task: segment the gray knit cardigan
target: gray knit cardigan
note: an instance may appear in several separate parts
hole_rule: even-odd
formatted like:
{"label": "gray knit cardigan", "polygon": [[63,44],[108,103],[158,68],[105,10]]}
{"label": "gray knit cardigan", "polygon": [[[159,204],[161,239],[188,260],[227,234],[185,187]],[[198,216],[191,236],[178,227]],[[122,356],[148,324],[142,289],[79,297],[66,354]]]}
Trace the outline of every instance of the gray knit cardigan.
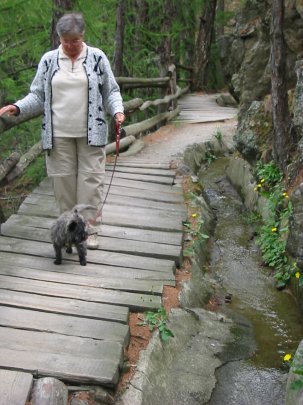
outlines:
{"label": "gray knit cardigan", "polygon": [[[104,146],[107,142],[107,133],[106,112],[112,116],[119,112],[123,112],[123,105],[119,87],[115,79],[107,57],[100,49],[87,46],[87,52],[83,64],[88,80],[88,110],[87,141],[90,146]],[[52,99],[52,91],[51,82],[54,75],[59,69],[58,59],[59,53],[58,49],[45,53],[39,63],[36,75],[31,85],[29,94],[14,104],[20,109],[20,114],[43,113],[42,128],[42,146],[44,150],[50,150],[53,146],[53,135],[51,103]]]}

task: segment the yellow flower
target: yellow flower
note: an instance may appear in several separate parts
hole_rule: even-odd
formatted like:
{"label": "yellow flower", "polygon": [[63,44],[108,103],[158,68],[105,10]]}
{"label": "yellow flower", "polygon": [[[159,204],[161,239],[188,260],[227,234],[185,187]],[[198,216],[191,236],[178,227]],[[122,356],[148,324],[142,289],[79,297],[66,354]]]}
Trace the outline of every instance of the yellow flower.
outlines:
{"label": "yellow flower", "polygon": [[263,187],[262,186],[260,183],[256,186],[259,188]]}
{"label": "yellow flower", "polygon": [[196,218],[197,216],[196,212],[195,214],[194,212],[191,216],[193,217],[191,218]]}
{"label": "yellow flower", "polygon": [[260,182],[263,183],[265,182],[265,179],[263,177]]}
{"label": "yellow flower", "polygon": [[283,195],[287,200],[289,197],[287,193],[285,192],[284,191]]}
{"label": "yellow flower", "polygon": [[276,226],[275,228],[274,226],[271,230],[272,232],[276,232],[277,230]]}
{"label": "yellow flower", "polygon": [[254,191],[257,191],[259,189],[256,187],[255,186]]}
{"label": "yellow flower", "polygon": [[283,361],[288,361],[286,362],[290,361],[291,357],[292,359],[292,355],[290,354],[286,354],[283,359],[285,360]]}
{"label": "yellow flower", "polygon": [[298,270],[295,274],[295,276],[298,280],[300,277],[300,273]]}

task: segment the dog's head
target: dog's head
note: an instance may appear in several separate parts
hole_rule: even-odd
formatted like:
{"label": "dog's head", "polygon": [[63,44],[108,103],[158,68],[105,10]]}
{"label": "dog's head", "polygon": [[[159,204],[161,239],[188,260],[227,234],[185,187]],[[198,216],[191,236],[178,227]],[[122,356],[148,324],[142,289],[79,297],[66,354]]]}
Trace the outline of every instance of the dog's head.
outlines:
{"label": "dog's head", "polygon": [[77,209],[75,209],[71,218],[67,225],[67,230],[71,236],[72,241],[76,243],[80,243],[86,240],[88,236],[87,230],[87,226],[83,216],[78,213]]}

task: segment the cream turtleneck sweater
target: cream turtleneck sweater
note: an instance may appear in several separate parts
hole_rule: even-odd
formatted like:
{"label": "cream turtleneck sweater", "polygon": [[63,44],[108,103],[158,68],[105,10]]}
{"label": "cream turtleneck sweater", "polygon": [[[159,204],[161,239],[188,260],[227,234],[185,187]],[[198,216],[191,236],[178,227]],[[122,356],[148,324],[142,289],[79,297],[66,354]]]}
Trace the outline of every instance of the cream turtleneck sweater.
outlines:
{"label": "cream turtleneck sweater", "polygon": [[52,79],[52,106],[53,134],[56,137],[82,137],[86,136],[87,128],[88,94],[88,83],[86,74],[83,66],[83,62],[86,56],[86,46],[83,42],[83,47],[81,52],[76,61],[74,62],[63,52],[62,45],[59,46],[59,69]]}

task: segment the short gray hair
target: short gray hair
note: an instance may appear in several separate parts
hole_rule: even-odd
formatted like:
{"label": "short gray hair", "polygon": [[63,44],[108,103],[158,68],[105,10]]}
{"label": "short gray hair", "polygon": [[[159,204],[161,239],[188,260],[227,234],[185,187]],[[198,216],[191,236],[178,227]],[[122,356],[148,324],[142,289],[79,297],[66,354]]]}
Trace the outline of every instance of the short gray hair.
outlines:
{"label": "short gray hair", "polygon": [[65,34],[83,34],[85,30],[85,25],[82,14],[78,13],[70,13],[63,15],[58,21],[56,27],[57,32],[59,36],[61,36]]}

